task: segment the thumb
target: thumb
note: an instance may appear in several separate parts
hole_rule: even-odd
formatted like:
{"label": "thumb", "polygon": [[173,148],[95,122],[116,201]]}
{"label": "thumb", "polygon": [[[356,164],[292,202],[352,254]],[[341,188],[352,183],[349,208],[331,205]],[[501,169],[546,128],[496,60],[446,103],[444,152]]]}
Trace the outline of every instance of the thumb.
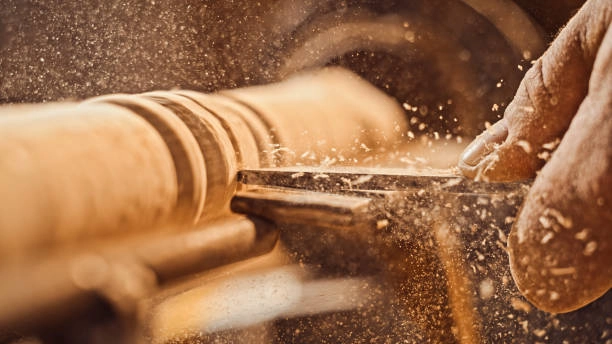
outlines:
{"label": "thumb", "polygon": [[610,22],[612,14],[612,2],[604,0],[592,0],[587,2],[562,31],[549,48],[525,75],[514,98],[505,111],[504,118],[475,139],[464,151],[459,161],[459,169],[468,177],[494,181],[506,181],[532,178],[545,162],[548,153],[562,137],[587,93],[589,79],[597,53]]}

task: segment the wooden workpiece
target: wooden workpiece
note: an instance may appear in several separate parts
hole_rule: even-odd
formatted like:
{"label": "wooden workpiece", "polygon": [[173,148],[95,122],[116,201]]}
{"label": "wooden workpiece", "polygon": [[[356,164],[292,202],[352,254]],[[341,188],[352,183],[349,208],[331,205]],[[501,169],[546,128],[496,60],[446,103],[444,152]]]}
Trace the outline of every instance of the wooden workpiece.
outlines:
{"label": "wooden workpiece", "polygon": [[45,106],[31,108],[28,113],[17,116],[0,116],[0,208],[2,212],[0,219],[0,261],[15,255],[40,254],[51,247],[96,236],[120,234],[157,225],[168,220],[174,209],[178,192],[175,170],[170,151],[160,135],[149,123],[128,109],[108,104],[67,105],[52,106],[48,112]]}
{"label": "wooden workpiece", "polygon": [[[228,211],[229,200],[236,190],[235,176],[239,169],[277,166],[303,162],[318,164],[324,158],[336,153],[357,162],[364,153],[363,147],[392,148],[399,140],[406,125],[400,108],[393,100],[354,74],[338,68],[330,68],[295,77],[281,83],[222,92],[212,96],[189,91],[155,92],[138,95],[111,95],[93,98],[80,104],[55,104],[8,108],[0,118],[0,151],[2,155],[0,182],[4,191],[0,196],[0,204],[5,214],[0,221],[0,256],[37,254],[58,245],[69,245],[78,241],[164,227],[187,228]],[[303,157],[316,154],[316,160]]]}

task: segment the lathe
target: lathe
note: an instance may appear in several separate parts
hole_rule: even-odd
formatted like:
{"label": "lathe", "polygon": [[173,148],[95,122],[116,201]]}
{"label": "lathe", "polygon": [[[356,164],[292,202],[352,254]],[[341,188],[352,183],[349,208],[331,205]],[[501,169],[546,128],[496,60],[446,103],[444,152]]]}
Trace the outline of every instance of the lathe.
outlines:
{"label": "lathe", "polygon": [[530,305],[516,289],[508,267],[505,241],[531,181],[493,183],[464,179],[454,168],[459,151],[485,126],[499,118],[531,61],[541,55],[553,33],[581,3],[568,1],[545,14],[539,6],[520,1],[405,1],[368,1],[172,2],[121,2],[65,4],[7,3],[2,10],[0,119],[0,341],[10,343],[96,342],[191,343],[302,343],[306,342],[435,343],[611,342],[612,338],[612,299],[610,293],[581,310],[565,314],[548,314]]}

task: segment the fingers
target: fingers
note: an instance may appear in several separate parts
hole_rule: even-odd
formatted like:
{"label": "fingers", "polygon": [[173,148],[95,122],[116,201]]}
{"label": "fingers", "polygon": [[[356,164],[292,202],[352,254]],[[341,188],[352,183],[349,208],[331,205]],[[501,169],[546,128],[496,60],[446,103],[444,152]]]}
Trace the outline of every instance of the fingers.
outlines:
{"label": "fingers", "polygon": [[555,313],[566,312],[580,308],[602,295],[612,287],[612,77],[612,29],[608,29],[594,65],[593,73],[590,81],[588,94],[557,150],[543,169],[532,187],[508,240],[511,269],[515,281],[520,291],[538,308]]}
{"label": "fingers", "polygon": [[592,0],[587,2],[563,30],[551,46],[526,74],[513,100],[505,111],[503,124],[492,126],[496,128],[506,127],[508,135],[492,135],[486,131],[465,150],[458,164],[461,171],[468,177],[494,181],[505,181],[532,178],[545,162],[548,155],[545,151],[550,151],[566,131],[573,117],[587,93],[589,78],[597,52],[610,22],[612,15],[612,2],[608,0]]}

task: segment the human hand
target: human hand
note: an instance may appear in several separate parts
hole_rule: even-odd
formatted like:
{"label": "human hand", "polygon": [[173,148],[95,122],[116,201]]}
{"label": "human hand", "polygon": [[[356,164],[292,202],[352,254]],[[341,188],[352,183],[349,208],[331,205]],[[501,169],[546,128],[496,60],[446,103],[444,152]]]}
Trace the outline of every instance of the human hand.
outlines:
{"label": "human hand", "polygon": [[[466,148],[459,161],[459,168],[468,177],[491,181],[510,181],[537,177],[514,224],[508,240],[511,271],[518,288],[528,300],[540,309],[557,313],[572,311],[589,303],[607,292],[612,286],[612,32],[610,26],[612,15],[612,0],[589,0],[571,20],[544,54],[526,74],[514,98],[505,111],[504,118],[485,131]],[[557,150],[550,156],[558,142]]]}

